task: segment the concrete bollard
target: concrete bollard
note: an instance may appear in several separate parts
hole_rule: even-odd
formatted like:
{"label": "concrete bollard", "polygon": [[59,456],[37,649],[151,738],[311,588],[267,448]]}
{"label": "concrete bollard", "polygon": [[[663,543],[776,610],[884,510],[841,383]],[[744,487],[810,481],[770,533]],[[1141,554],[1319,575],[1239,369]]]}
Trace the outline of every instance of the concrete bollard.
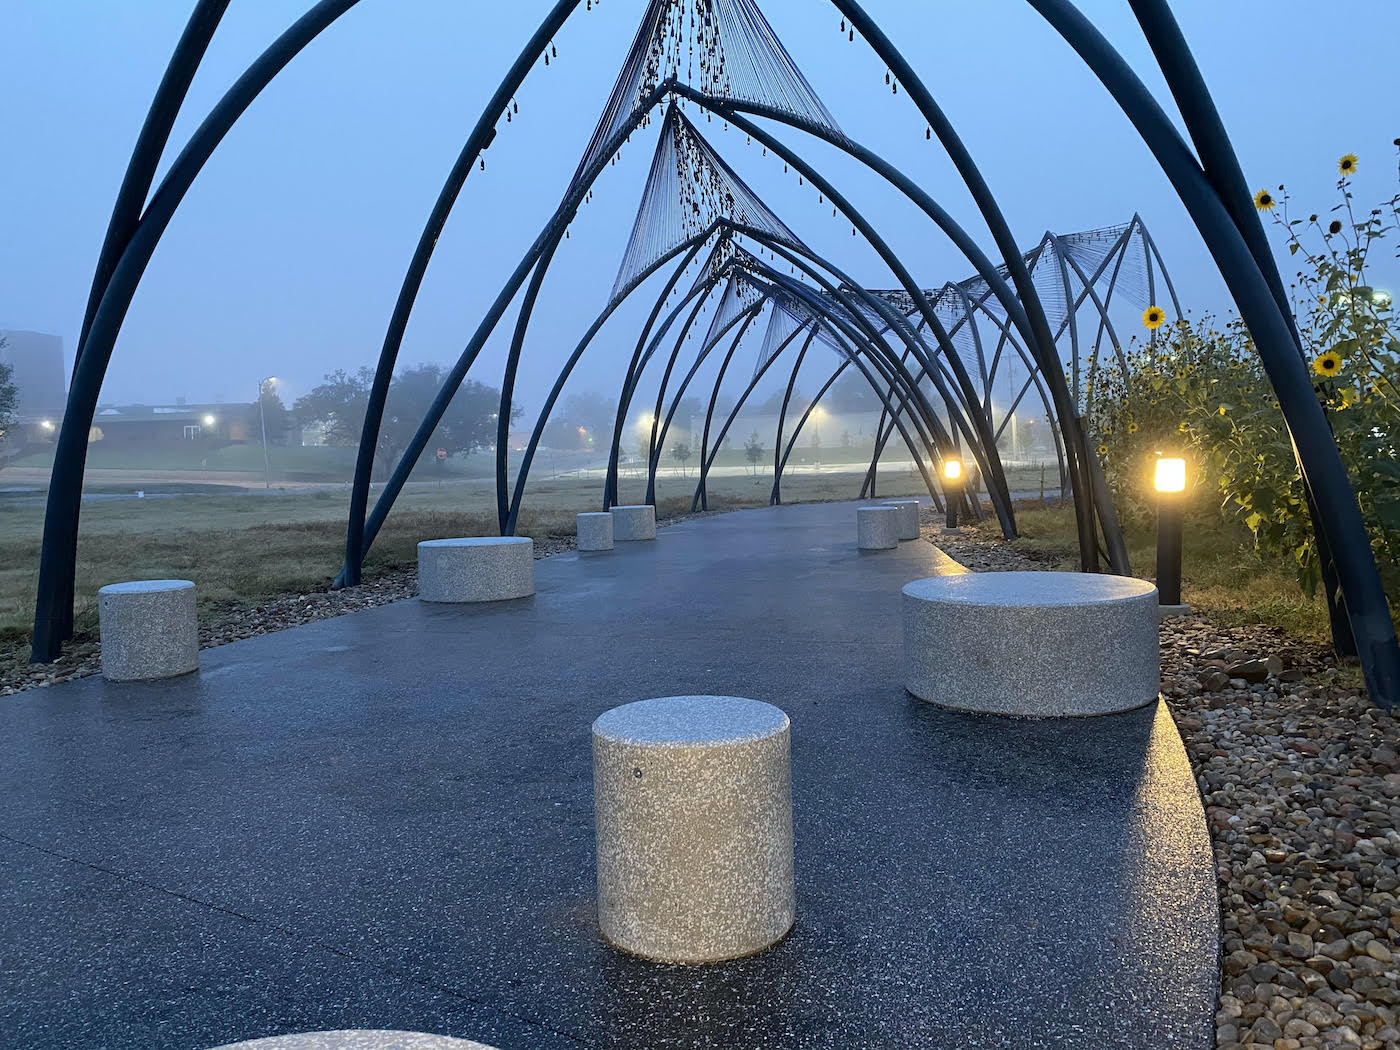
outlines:
{"label": "concrete bollard", "polygon": [[581,552],[613,551],[614,545],[613,515],[609,513],[582,513],[577,515],[577,549]]}
{"label": "concrete bollard", "polygon": [[735,697],[684,696],[646,700],[609,710],[592,724],[599,919],[603,936],[616,947],[656,962],[699,964],[754,955],[779,941],[793,925],[795,902],[788,716],[771,704]]}
{"label": "concrete bollard", "polygon": [[193,582],[180,580],[155,580],[112,584],[98,589],[98,606],[102,674],[110,681],[138,681],[168,678],[192,672],[198,668],[199,644],[195,586]]}
{"label": "concrete bollard", "polygon": [[898,514],[898,537],[901,541],[918,539],[921,535],[920,523],[919,519],[921,506],[918,500],[894,500],[886,501],[881,505],[895,508]]}
{"label": "concrete bollard", "polygon": [[897,548],[899,544],[898,521],[898,511],[892,506],[872,506],[857,508],[857,523],[858,545],[861,550],[885,550]]}
{"label": "concrete bollard", "polygon": [[655,507],[648,505],[637,506],[616,506],[611,509],[615,542],[651,541],[656,539],[656,528]]}

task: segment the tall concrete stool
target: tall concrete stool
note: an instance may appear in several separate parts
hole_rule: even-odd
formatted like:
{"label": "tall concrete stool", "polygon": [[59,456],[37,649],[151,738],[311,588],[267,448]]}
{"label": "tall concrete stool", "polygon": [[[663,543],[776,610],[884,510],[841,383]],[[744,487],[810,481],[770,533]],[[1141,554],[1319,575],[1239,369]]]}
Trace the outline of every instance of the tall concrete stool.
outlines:
{"label": "tall concrete stool", "polygon": [[1158,698],[1160,686],[1159,632],[1156,589],[1143,581],[1107,575],[1041,572],[996,572],[945,576],[915,581],[902,588],[905,686],[916,697],[952,709],[1020,716],[1055,717],[1102,715],[1138,708]]}
{"label": "tall concrete stool", "polygon": [[886,501],[881,505],[895,508],[898,513],[898,539],[903,540],[914,540],[920,538],[921,534],[919,517],[921,504],[918,500],[894,500]]}
{"label": "tall concrete stool", "polygon": [[524,598],[534,594],[534,548],[532,539],[517,537],[483,537],[425,541],[418,544],[419,595],[423,601],[437,603],[481,603]]}
{"label": "tall concrete stool", "polygon": [[656,526],[655,507],[650,505],[638,506],[614,506],[611,510],[613,521],[614,538],[616,542],[652,541],[656,539]]}
{"label": "tall concrete stool", "polygon": [[199,647],[195,583],[182,580],[155,580],[112,584],[98,589],[98,605],[102,674],[110,681],[144,681],[178,676],[197,670]]}
{"label": "tall concrete stool", "polygon": [[577,515],[577,549],[581,552],[613,551],[614,547],[613,515],[609,513],[582,513]]}
{"label": "tall concrete stool", "polygon": [[793,926],[795,901],[788,716],[771,704],[735,697],[685,696],[644,700],[607,711],[592,724],[599,919],[604,938],[625,951],[658,962],[699,964],[750,956],[776,944]]}
{"label": "tall concrete stool", "polygon": [[883,550],[894,549],[899,547],[898,510],[890,506],[873,506],[857,508],[857,529],[859,550]]}

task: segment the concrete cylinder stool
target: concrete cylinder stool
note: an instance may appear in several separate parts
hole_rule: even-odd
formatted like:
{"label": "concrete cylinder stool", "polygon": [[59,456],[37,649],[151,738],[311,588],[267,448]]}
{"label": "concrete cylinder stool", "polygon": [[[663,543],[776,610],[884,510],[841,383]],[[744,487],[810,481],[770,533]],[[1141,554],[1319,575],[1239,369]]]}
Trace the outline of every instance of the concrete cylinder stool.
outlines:
{"label": "concrete cylinder stool", "polygon": [[795,901],[788,716],[771,704],[735,697],[686,696],[646,700],[609,710],[592,724],[599,917],[603,937],[617,947],[652,961],[695,964],[752,956],[778,942],[793,925]]}
{"label": "concrete cylinder stool", "polygon": [[195,584],[181,580],[156,580],[112,584],[98,589],[98,605],[102,674],[110,681],[144,681],[182,675],[197,670],[199,647]]}
{"label": "concrete cylinder stool", "polygon": [[418,544],[419,595],[423,601],[437,603],[482,603],[522,598],[534,595],[534,548],[532,539],[513,537],[484,537],[425,541]]}
{"label": "concrete cylinder stool", "polygon": [[1143,581],[1106,575],[1041,572],[999,572],[948,576],[914,581],[902,588],[905,686],[916,697],[951,709],[1021,716],[1052,717],[1103,715],[1138,708],[1158,698],[1160,686],[1159,636],[1156,589]]}
{"label": "concrete cylinder stool", "polygon": [[889,506],[858,507],[857,516],[858,545],[860,550],[885,550],[897,548],[899,544],[898,509]]}
{"label": "concrete cylinder stool", "polygon": [[652,541],[656,539],[656,526],[655,507],[648,505],[638,506],[614,506],[611,510],[614,538],[616,542]]}
{"label": "concrete cylinder stool", "polygon": [[921,532],[919,519],[921,506],[918,500],[893,500],[886,501],[881,505],[895,508],[897,512],[898,539],[903,540],[914,540],[920,538]]}

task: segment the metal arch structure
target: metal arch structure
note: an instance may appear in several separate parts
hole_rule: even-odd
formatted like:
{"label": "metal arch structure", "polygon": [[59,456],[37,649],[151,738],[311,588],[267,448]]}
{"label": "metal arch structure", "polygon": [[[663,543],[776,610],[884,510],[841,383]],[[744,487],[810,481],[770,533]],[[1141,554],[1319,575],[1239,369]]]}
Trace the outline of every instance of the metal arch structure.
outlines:
{"label": "metal arch structure", "polygon": [[[1386,707],[1400,697],[1400,647],[1354,493],[1305,366],[1303,350],[1280,274],[1251,201],[1244,175],[1207,86],[1166,0],[1128,0],[1182,118],[1189,140],[1181,135],[1135,71],[1070,0],[1026,0],[1091,70],[1128,118],[1174,187],[1216,262],[1251,334],[1293,440],[1309,499],[1339,648],[1358,653],[1373,697]],[[223,96],[192,136],[153,194],[150,188],[176,117],[228,2],[198,0],[154,99],[122,184],[94,274],[50,486],[40,567],[32,659],[53,660],[72,629],[73,579],[87,432],[122,323],[155,248],[193,181],[238,118],[280,70],[358,0],[320,0],[267,49]],[[1031,328],[1028,350],[1043,356],[1055,343],[1032,278],[994,194],[956,130],[907,60],[857,0],[831,0],[832,5],[882,60],[924,119],[973,199],[1004,261],[1019,315]],[[467,178],[521,83],[582,0],[559,0],[547,15],[480,117],[440,195],[403,285],[376,373],[375,394],[380,410],[402,334],[436,240]],[[1065,427],[1067,464],[1080,526],[1081,561],[1087,570],[1097,564],[1095,514],[1082,432]],[[694,5],[700,25],[718,32],[717,9],[753,0],[651,0],[647,17]],[[1060,420],[1073,419],[1074,407],[1048,358],[1039,362]],[[705,91],[724,95],[726,73],[701,61]],[[347,542],[347,570],[357,570],[365,545]],[[373,449],[361,446],[360,467],[371,461]],[[352,512],[349,534],[363,533]],[[452,370],[458,384],[466,369]]]}

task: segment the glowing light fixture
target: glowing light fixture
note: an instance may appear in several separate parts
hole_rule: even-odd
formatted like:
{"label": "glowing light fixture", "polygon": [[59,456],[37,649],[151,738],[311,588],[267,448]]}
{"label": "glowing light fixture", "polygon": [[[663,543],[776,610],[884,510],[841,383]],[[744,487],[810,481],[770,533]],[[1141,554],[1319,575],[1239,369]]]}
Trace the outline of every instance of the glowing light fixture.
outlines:
{"label": "glowing light fixture", "polygon": [[202,422],[205,427],[214,427],[217,421],[215,416],[211,414],[207,414],[203,416]]}
{"label": "glowing light fixture", "polygon": [[1181,601],[1181,576],[1183,541],[1184,493],[1187,487],[1186,462],[1181,458],[1165,456],[1156,459],[1154,485],[1158,494],[1157,586],[1159,595],[1159,606],[1178,615],[1190,611]]}
{"label": "glowing light fixture", "polygon": [[963,470],[961,462],[956,458],[948,458],[944,464],[944,475],[946,480],[951,481],[958,481],[962,479]]}
{"label": "glowing light fixture", "polygon": [[958,457],[948,457],[944,462],[944,495],[946,506],[946,529],[955,530],[959,528],[958,507],[962,494],[963,465]]}
{"label": "glowing light fixture", "polygon": [[1161,493],[1180,493],[1185,491],[1186,485],[1186,464],[1184,459],[1163,457],[1156,460],[1154,483],[1156,490]]}

